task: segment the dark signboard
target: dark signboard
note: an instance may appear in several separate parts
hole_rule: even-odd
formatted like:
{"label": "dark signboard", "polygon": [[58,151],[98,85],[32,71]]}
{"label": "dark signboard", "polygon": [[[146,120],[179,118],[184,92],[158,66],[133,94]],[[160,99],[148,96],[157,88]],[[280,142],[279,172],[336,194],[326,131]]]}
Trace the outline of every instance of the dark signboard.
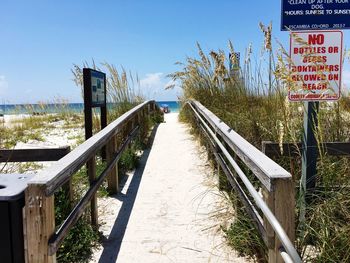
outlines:
{"label": "dark signboard", "polygon": [[105,73],[88,68],[83,68],[83,77],[84,99],[84,104],[85,126],[85,135],[86,139],[92,137],[92,126],[93,128],[92,119],[92,107],[99,107],[101,116],[101,129],[107,126],[107,118],[106,95],[106,75]]}
{"label": "dark signboard", "polygon": [[321,30],[344,29],[350,29],[350,0],[282,0],[281,30],[289,30],[293,31],[308,30]]}
{"label": "dark signboard", "polygon": [[105,73],[101,72],[91,69],[85,69],[83,70],[84,84],[84,92],[89,101],[90,100],[92,108],[93,107],[97,107],[104,106],[106,103],[106,88],[105,77],[106,79]]}

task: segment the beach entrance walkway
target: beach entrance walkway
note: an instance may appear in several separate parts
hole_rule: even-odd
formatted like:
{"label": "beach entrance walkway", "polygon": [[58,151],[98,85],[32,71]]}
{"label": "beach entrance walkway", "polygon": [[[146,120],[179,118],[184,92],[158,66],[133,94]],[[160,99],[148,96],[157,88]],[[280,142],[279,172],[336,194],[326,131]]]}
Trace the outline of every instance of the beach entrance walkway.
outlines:
{"label": "beach entrance walkway", "polygon": [[178,122],[178,113],[165,114],[165,123],[161,123],[156,131],[152,147],[144,152],[139,166],[135,173],[129,177],[118,195],[100,200],[99,205],[101,221],[106,223],[99,229],[108,237],[103,246],[99,248],[94,255],[92,262],[184,262],[246,262],[236,256],[234,252],[226,247],[222,232],[218,232],[220,221],[219,209],[228,206],[222,203],[224,199],[215,187],[216,177],[210,176],[211,170],[206,161],[205,152],[201,153],[198,145],[189,133],[188,129],[185,125]]}

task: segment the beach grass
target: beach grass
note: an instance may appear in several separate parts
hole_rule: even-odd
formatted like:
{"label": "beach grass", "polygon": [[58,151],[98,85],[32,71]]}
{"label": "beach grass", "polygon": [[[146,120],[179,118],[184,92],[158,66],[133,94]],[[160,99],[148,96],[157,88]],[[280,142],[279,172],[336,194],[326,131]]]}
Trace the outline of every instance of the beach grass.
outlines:
{"label": "beach grass", "polygon": [[[38,146],[42,142],[51,140],[49,134],[57,130],[62,130],[73,143],[71,149],[85,141],[83,134],[84,124],[84,116],[82,112],[76,112],[70,109],[67,100],[56,101],[54,113],[47,103],[41,102],[35,105],[27,105],[24,112],[23,108],[18,109],[18,114],[13,116],[11,121],[5,122],[1,118],[0,129],[0,148],[7,149],[13,149],[20,143],[26,143],[30,141]],[[141,96],[134,91],[134,78],[123,69],[119,72],[113,65],[104,62],[103,66],[107,73],[108,102],[113,106],[108,108],[108,124],[144,100]],[[88,262],[94,247],[101,242],[100,232],[91,227],[89,214],[87,210],[82,217],[72,229],[61,245],[57,253],[57,259],[61,262]],[[72,204],[67,197],[63,188],[55,194],[55,204],[56,226],[60,225],[69,214],[72,208],[86,192],[89,186],[86,170],[83,166],[72,178],[73,197]],[[149,130],[155,121],[147,118],[141,123],[140,135],[122,155],[118,166],[120,179],[137,166],[140,152],[146,147],[146,138],[149,134]],[[12,172],[28,173],[44,168],[41,164],[30,162],[25,163],[7,163],[0,166],[1,173]],[[82,67],[74,65],[73,74],[75,83],[82,89]],[[93,111],[93,134],[97,133],[100,129],[100,118],[98,110]],[[97,156],[97,174],[101,173],[107,165],[101,158]],[[98,191],[97,195],[102,198],[108,195],[107,186],[105,182]]]}
{"label": "beach grass", "polygon": [[[224,50],[210,51],[207,56],[198,43],[198,56],[194,58],[190,57],[184,62],[178,63],[182,69],[170,75],[174,80],[179,82],[183,90],[182,104],[191,99],[199,101],[242,136],[259,149],[262,141],[270,141],[277,142],[281,147],[283,142],[297,143],[302,141],[304,104],[299,102],[290,103],[287,98],[289,72],[287,65],[289,60],[288,55],[284,48],[278,43],[276,52],[273,48],[272,37],[272,26],[261,26],[264,37],[264,48],[259,53],[256,58],[251,46],[247,48],[239,70],[234,71],[228,67],[229,61],[233,64],[238,61],[230,61]],[[349,158],[345,157],[330,157],[321,150],[317,165],[317,185],[321,187],[314,199],[319,200],[322,195],[321,202],[316,202],[307,208],[306,219],[306,232],[301,229],[305,228],[297,221],[297,243],[299,251],[305,262],[335,262],[334,259],[349,259],[348,252],[343,250],[350,241],[350,234],[347,222],[350,210],[343,194],[337,194],[333,187],[340,186],[346,189],[349,185],[348,173],[350,168]],[[318,129],[315,131],[318,145],[324,142],[348,141],[350,130],[349,99],[346,95],[337,102],[320,102]],[[242,254],[260,262],[266,262],[267,256],[267,251],[253,226],[246,217],[237,198],[233,198],[232,204],[236,209],[235,220],[225,232],[229,243]],[[301,170],[301,156],[293,159],[286,157],[275,159],[279,164],[292,173],[296,188],[296,197],[297,205],[300,196],[299,189]],[[195,127],[195,123],[188,108],[184,107],[180,113],[180,118]],[[234,49],[229,41],[228,52],[233,53]],[[245,171],[249,170],[241,163],[241,168]],[[299,206],[297,206],[297,219],[299,215]],[[261,186],[255,182],[257,189]]]}

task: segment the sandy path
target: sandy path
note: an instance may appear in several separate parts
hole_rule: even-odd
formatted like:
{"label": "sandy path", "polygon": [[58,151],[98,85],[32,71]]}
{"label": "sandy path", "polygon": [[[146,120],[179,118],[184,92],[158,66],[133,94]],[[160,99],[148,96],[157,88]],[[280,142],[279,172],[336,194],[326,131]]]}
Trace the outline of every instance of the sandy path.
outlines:
{"label": "sandy path", "polygon": [[159,125],[151,150],[145,151],[140,164],[134,175],[129,177],[123,188],[122,193],[114,197],[100,200],[100,220],[105,223],[101,229],[107,237],[104,247],[99,248],[96,252],[92,262],[118,262],[123,263],[138,262],[245,262],[244,259],[236,257],[235,253],[225,246],[222,233],[218,233],[219,220],[214,216],[218,208],[218,203],[223,202],[214,186],[215,178],[210,178],[210,169],[207,165],[205,155],[200,153],[198,145],[189,134],[185,125],[179,123],[177,119],[178,114],[165,114],[166,123]]}

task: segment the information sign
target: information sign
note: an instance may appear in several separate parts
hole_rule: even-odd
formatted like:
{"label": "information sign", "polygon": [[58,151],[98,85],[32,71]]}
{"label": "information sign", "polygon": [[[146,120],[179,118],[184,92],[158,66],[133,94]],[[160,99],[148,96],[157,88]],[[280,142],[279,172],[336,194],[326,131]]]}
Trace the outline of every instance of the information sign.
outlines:
{"label": "information sign", "polygon": [[335,100],[339,99],[340,95],[342,64],[342,43],[343,35],[341,31],[311,31],[307,32],[292,32],[290,40],[290,55],[291,61],[290,65],[291,77],[291,81],[289,87],[289,99],[292,101],[314,101]]}
{"label": "information sign", "polygon": [[321,30],[344,29],[350,29],[350,0],[282,0],[281,26],[281,30],[289,30],[293,31],[308,30]]}
{"label": "information sign", "polygon": [[98,106],[104,105],[105,103],[106,98],[105,83],[105,74],[101,72],[93,70],[90,70],[91,78],[91,103],[93,107]]}

